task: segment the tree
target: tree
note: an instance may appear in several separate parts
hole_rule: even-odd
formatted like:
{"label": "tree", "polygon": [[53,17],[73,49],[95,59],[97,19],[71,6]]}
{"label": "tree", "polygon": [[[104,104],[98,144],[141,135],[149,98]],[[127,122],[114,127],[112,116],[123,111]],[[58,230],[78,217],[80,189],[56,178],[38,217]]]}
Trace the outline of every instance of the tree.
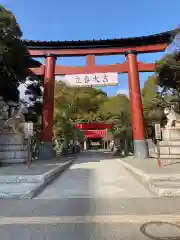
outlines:
{"label": "tree", "polygon": [[62,150],[60,150],[64,153],[67,153],[67,148],[70,140],[72,140],[76,137],[79,137],[75,128],[75,124],[72,119],[72,116],[76,108],[74,101],[74,97],[73,92],[74,94],[74,89],[70,88],[64,83],[61,81],[56,81],[55,86],[54,110],[54,132],[55,138],[60,140],[59,141],[61,142]]}
{"label": "tree", "polygon": [[40,78],[36,77],[28,77],[26,81],[23,85],[25,88],[25,95],[27,96],[26,99],[21,99],[21,101],[23,101],[28,111],[28,112],[25,117],[26,117],[26,121],[31,121],[35,123],[39,123],[39,118],[42,114],[43,100],[43,91],[42,82]]}
{"label": "tree", "polygon": [[156,123],[160,123],[161,125],[164,118],[164,114],[162,105],[160,103],[160,96],[158,90],[157,78],[154,74],[153,76],[148,77],[147,81],[146,81],[142,90],[142,97],[143,109],[145,128],[145,134],[146,138],[153,138],[154,136],[154,124]]}
{"label": "tree", "polygon": [[24,81],[27,74],[27,69],[30,63],[30,57],[27,49],[23,42],[20,38],[22,35],[22,33],[14,15],[3,7],[1,7],[0,10],[0,96],[2,96],[5,102],[11,101],[15,102],[19,102],[19,97],[18,86],[20,82]]}
{"label": "tree", "polygon": [[146,123],[155,122],[161,122],[164,117],[163,109],[166,107],[176,103],[176,110],[180,110],[180,55],[179,40],[180,34],[179,30],[175,30],[173,35],[174,41],[173,39],[172,44],[176,46],[172,53],[167,54],[160,59],[156,63],[155,75],[149,77],[145,84],[142,92],[142,96],[144,112]]}
{"label": "tree", "polygon": [[76,138],[83,139],[83,135],[81,131],[75,128],[75,124],[81,122],[91,122],[93,121],[95,122],[103,120],[99,116],[99,110],[101,105],[107,98],[107,94],[100,90],[92,88],[81,88],[71,87],[67,86],[64,82],[58,81],[55,85],[55,98],[54,121],[54,130],[56,137],[60,137],[64,143],[66,147],[70,139],[74,139]]}
{"label": "tree", "polygon": [[127,96],[122,94],[118,94],[117,96],[111,97],[104,102],[101,107],[99,112],[100,112],[101,115],[103,120],[110,123],[113,123],[114,127],[113,130],[115,135],[125,135],[123,134],[129,132],[128,129],[131,129],[131,122],[130,109],[129,100]]}
{"label": "tree", "polygon": [[159,97],[157,79],[155,75],[151,76],[150,76],[145,83],[143,88],[142,91],[142,95],[143,111],[146,125],[152,125],[155,123],[160,123],[164,116],[163,112],[163,108],[161,106],[158,101]]}
{"label": "tree", "polygon": [[100,106],[107,98],[107,94],[102,91],[94,88],[75,88],[74,91],[74,100],[75,110],[73,116],[72,114],[72,118],[74,121],[81,122],[95,122],[99,120],[100,120],[98,114]]}
{"label": "tree", "polygon": [[[75,124],[81,122],[87,123],[90,122],[102,122],[113,123],[114,127],[113,129],[113,133],[116,138],[121,138],[123,139],[132,137],[131,123],[130,110],[129,100],[126,95],[120,94],[114,97],[108,97],[106,93],[100,90],[93,88],[81,88],[69,87],[64,83],[58,80],[55,87],[55,100],[54,123],[54,129],[56,137],[61,136],[62,140],[66,143],[76,135],[78,130],[75,128]],[[78,132],[78,137],[81,134]]]}
{"label": "tree", "polygon": [[156,71],[158,83],[161,87],[175,90],[179,89],[180,69],[180,53],[178,52],[174,52],[176,53],[169,54],[164,56],[161,60],[157,61],[156,66]]}
{"label": "tree", "polygon": [[175,106],[175,110],[180,113],[180,54],[179,50],[174,52],[170,54],[164,56],[161,60],[157,61],[156,66],[156,70],[157,82],[161,89],[160,88],[161,102],[162,102],[164,106],[173,105]]}
{"label": "tree", "polygon": [[105,122],[108,122],[113,124],[113,129],[110,131],[114,134],[113,135],[115,142],[115,153],[120,154],[123,150],[125,154],[126,155],[131,148],[132,133],[131,120],[130,107],[129,100],[127,96],[123,94],[119,94],[116,96],[114,96],[107,99],[102,105],[100,109],[100,113],[102,117]]}
{"label": "tree", "polygon": [[103,91],[92,88],[78,88],[66,86],[64,83],[60,82],[56,84],[55,97],[55,105],[59,107],[55,107],[55,112],[62,110],[66,111],[71,108],[71,117],[72,121],[77,122],[88,122],[97,121],[100,105],[107,99],[107,95]]}
{"label": "tree", "polygon": [[73,126],[71,121],[69,119],[69,115],[67,111],[68,108],[71,100],[69,93],[71,93],[67,91],[66,85],[61,81],[56,81],[55,83],[55,87],[54,106],[54,135],[56,139],[61,139],[59,140],[63,143],[64,141],[65,148],[67,148],[69,136],[73,134],[72,131]]}

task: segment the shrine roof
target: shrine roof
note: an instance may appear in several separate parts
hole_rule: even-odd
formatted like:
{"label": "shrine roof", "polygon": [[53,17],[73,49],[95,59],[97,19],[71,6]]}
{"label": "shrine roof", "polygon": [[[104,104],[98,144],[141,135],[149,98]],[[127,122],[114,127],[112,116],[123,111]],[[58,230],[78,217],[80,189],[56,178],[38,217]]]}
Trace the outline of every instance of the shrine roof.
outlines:
{"label": "shrine roof", "polygon": [[176,30],[173,30],[151,35],[146,36],[134,37],[124,38],[104,39],[95,40],[95,39],[91,40],[65,41],[45,41],[27,40],[23,40],[24,44],[30,49],[70,49],[77,48],[81,49],[94,48],[100,48],[119,47],[138,46],[149,45],[165,43],[170,43],[177,32],[177,28]]}

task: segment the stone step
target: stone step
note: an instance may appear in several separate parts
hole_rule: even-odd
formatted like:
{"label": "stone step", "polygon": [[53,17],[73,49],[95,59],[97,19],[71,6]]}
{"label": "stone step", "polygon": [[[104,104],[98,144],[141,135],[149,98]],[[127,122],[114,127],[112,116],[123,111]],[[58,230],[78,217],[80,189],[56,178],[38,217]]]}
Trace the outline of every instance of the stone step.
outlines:
{"label": "stone step", "polygon": [[159,145],[163,147],[163,146],[166,147],[173,146],[171,147],[175,146],[179,146],[180,148],[180,141],[161,141],[160,140]]}
{"label": "stone step", "polygon": [[25,199],[30,198],[34,195],[34,191],[36,190],[38,185],[35,183],[24,183],[20,184],[0,184],[0,199]]}
{"label": "stone step", "polygon": [[150,180],[150,181],[155,182],[160,182],[169,181],[167,182],[171,181],[176,182],[180,182],[180,174],[172,174],[168,173],[170,174],[163,174],[151,175]]}
{"label": "stone step", "polygon": [[1,133],[0,138],[0,145],[8,144],[15,145],[19,144],[21,145],[23,141],[23,139],[22,135],[18,134],[10,133]]}
{"label": "stone step", "polygon": [[165,140],[169,141],[174,140],[179,140],[180,138],[180,128],[174,127],[167,129],[162,129],[162,139]]}
{"label": "stone step", "polygon": [[27,161],[28,155],[27,149],[24,149],[24,146],[25,142],[22,135],[17,133],[9,132],[2,132],[0,135],[0,163],[21,163]]}
{"label": "stone step", "polygon": [[16,176],[12,175],[0,175],[0,185],[15,184],[33,184],[37,183],[35,184],[42,182],[43,179],[42,179],[41,175],[14,175]]}
{"label": "stone step", "polygon": [[16,159],[13,158],[9,159],[11,158],[5,159],[1,159],[0,157],[0,164],[6,164],[21,163],[25,163],[27,161],[27,157],[23,158],[14,158]]}
{"label": "stone step", "polygon": [[[176,155],[180,155],[180,146],[160,146],[159,151],[160,149],[160,154]],[[155,148],[155,153],[157,153],[157,148]]]}
{"label": "stone step", "polygon": [[44,187],[61,174],[66,169],[71,165],[74,158],[74,156],[72,159],[62,164],[57,163],[57,167],[56,167],[45,173],[41,175],[0,175],[0,199],[31,199],[37,195]]}
{"label": "stone step", "polygon": [[[180,154],[172,154],[174,155],[170,154],[172,155],[166,154],[162,154],[161,152],[160,159],[167,160],[171,161],[171,159],[174,160],[180,160]],[[153,158],[157,158],[157,153],[150,153],[150,156]]]}
{"label": "stone step", "polygon": [[3,151],[5,152],[0,152],[0,162],[4,161],[3,160],[7,162],[8,159],[8,161],[12,159],[13,160],[23,159],[27,159],[28,157],[28,151],[9,151],[11,152],[7,151],[8,152]]}
{"label": "stone step", "polygon": [[19,150],[23,151],[27,149],[27,146],[16,144],[18,145],[0,145],[0,152],[9,151],[14,151],[16,150],[21,151]]}
{"label": "stone step", "polygon": [[180,181],[174,180],[175,181],[171,180],[160,180],[156,181],[152,181],[151,184],[152,184],[156,187],[167,188],[179,188],[180,190]]}
{"label": "stone step", "polygon": [[169,181],[168,181],[164,183],[158,182],[149,182],[148,187],[149,185],[149,187],[152,192],[153,193],[160,197],[173,196],[180,196],[180,182],[176,183]]}

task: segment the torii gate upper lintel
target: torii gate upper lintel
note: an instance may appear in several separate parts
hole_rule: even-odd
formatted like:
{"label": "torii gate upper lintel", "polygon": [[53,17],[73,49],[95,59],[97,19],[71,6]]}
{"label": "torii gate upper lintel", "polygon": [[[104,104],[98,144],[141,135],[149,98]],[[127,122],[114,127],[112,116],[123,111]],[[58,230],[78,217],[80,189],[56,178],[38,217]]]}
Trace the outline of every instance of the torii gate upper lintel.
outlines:
{"label": "torii gate upper lintel", "polygon": [[[137,54],[146,53],[161,52],[165,50],[171,40],[175,30],[158,34],[134,38],[116,39],[101,40],[81,41],[24,41],[25,45],[27,46],[32,57],[45,57],[45,64],[31,69],[31,72],[37,75],[44,75],[44,102],[43,111],[42,144],[42,150],[39,158],[48,159],[52,157],[52,136],[53,119],[54,97],[54,89],[55,75],[99,73],[113,72],[128,73],[128,81],[130,96],[130,101],[132,117],[132,122],[134,142],[135,155],[144,158],[148,158],[148,152],[145,138],[142,106],[139,79],[139,72],[153,72],[155,68],[155,63],[143,63],[137,61]],[[86,65],[81,67],[73,66],[56,66],[56,57],[68,57],[72,56],[86,56]],[[108,65],[102,66],[97,66],[95,62],[96,56],[105,55],[119,55],[122,54],[126,56],[126,62],[119,64]]]}

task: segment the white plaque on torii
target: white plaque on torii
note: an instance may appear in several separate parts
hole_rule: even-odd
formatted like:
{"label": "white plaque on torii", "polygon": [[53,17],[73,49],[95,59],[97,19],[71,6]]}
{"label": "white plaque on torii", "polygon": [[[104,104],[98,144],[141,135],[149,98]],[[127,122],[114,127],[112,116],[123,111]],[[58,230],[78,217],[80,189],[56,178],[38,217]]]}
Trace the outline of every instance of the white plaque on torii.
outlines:
{"label": "white plaque on torii", "polygon": [[114,86],[118,84],[118,73],[116,72],[112,72],[110,73],[103,73],[85,74],[79,74],[65,75],[65,82],[67,85],[80,87],[97,86]]}

